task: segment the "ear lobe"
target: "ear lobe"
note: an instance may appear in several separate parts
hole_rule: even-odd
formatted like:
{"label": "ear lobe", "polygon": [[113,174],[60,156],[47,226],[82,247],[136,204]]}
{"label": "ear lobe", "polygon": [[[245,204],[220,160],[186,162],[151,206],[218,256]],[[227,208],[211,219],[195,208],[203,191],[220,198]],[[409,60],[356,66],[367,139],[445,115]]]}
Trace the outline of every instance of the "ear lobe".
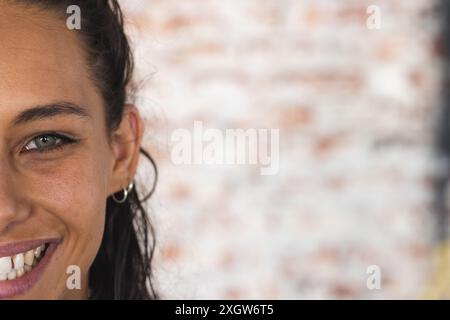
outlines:
{"label": "ear lobe", "polygon": [[115,193],[128,185],[136,173],[140,150],[140,148],[143,132],[143,122],[136,107],[132,105],[125,105],[122,119],[117,129],[112,135],[111,145],[114,157],[113,170],[112,174],[111,189],[110,193]]}

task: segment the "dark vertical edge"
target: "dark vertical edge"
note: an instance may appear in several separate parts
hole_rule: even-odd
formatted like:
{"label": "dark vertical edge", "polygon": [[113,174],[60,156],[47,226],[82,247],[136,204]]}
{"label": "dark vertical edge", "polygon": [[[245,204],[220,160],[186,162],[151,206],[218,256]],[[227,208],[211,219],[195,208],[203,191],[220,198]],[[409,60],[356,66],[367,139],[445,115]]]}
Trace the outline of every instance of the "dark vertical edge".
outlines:
{"label": "dark vertical edge", "polygon": [[447,196],[447,190],[449,179],[450,157],[450,95],[449,91],[450,67],[450,0],[440,0],[439,7],[442,10],[440,16],[442,20],[441,23],[442,27],[439,42],[439,47],[441,48],[443,72],[442,79],[442,96],[440,100],[440,105],[437,111],[435,139],[435,150],[437,158],[437,172],[433,179],[434,197],[434,210],[436,226],[435,241],[439,244],[448,239],[448,219]]}

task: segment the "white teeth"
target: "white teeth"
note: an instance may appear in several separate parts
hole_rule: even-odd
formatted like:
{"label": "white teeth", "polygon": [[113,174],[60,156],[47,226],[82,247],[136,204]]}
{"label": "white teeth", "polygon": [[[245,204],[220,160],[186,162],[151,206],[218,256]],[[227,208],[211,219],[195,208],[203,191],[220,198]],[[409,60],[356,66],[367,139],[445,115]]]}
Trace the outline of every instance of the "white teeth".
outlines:
{"label": "white teeth", "polygon": [[21,269],[20,267],[17,271],[16,269],[17,277],[18,278],[22,277],[25,273],[25,271],[23,267]]}
{"label": "white teeth", "polygon": [[12,280],[16,279],[16,270],[13,270],[9,272],[8,275],[8,280]]}
{"label": "white teeth", "polygon": [[24,257],[23,253],[21,253],[14,256],[14,269],[17,270],[18,270],[24,267]]}
{"label": "white teeth", "polygon": [[0,281],[13,280],[21,277],[32,270],[42,256],[45,249],[45,244],[44,244],[36,248],[28,251],[24,253],[19,253],[13,256],[1,257],[0,260]]}
{"label": "white teeth", "polygon": [[35,249],[35,256],[38,260],[41,256],[41,254],[45,247],[45,245],[43,245],[39,246],[39,247]]}
{"label": "white teeth", "polygon": [[33,265],[34,257],[34,250],[30,250],[26,252],[24,258],[24,263],[29,266],[31,266]]}
{"label": "white teeth", "polygon": [[12,262],[10,257],[3,257],[1,258],[0,259],[0,273],[5,274],[9,273],[11,271],[12,267]]}

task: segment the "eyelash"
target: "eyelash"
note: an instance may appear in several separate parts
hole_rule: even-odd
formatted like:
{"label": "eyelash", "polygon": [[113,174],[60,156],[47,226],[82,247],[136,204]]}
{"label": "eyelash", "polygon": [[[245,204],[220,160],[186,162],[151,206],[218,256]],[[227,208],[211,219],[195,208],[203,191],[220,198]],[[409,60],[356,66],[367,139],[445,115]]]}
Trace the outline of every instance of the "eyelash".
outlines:
{"label": "eyelash", "polygon": [[[31,153],[29,152],[45,153],[59,150],[64,148],[65,146],[79,142],[79,140],[72,138],[60,133],[53,132],[50,132],[46,133],[42,133],[28,140],[24,147],[24,151],[21,151],[21,153]],[[36,148],[29,150],[26,149],[26,146],[32,142],[43,137],[48,137],[60,140],[54,146],[41,148],[42,149]]]}

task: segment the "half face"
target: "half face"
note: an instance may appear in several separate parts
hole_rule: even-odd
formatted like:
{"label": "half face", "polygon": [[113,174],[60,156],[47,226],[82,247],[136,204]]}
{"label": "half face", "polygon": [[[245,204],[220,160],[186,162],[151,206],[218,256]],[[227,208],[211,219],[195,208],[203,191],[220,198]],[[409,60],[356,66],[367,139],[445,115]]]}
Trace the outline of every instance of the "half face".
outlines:
{"label": "half face", "polygon": [[[65,23],[52,14],[10,5],[0,1],[0,215],[0,298],[19,299],[81,298],[87,295],[87,274],[100,245],[104,226],[104,215],[107,197],[111,191],[111,175],[114,164],[113,150],[108,142],[102,100],[89,77],[86,64],[76,32],[65,29]],[[75,265],[81,269],[81,290],[69,290],[66,285],[69,267]]]}

